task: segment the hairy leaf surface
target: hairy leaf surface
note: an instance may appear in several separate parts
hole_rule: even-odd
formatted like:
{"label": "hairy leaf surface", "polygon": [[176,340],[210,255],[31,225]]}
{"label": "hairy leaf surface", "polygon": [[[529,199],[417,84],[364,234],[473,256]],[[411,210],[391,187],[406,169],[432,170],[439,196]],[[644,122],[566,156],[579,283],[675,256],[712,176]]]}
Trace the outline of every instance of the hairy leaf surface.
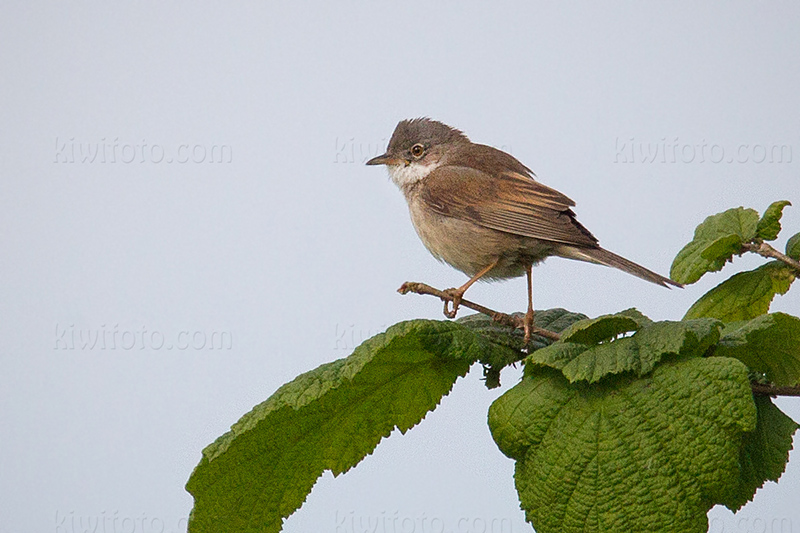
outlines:
{"label": "hairy leaf surface", "polygon": [[795,273],[791,268],[779,261],[771,261],[753,270],[737,273],[710,290],[694,303],[685,315],[684,319],[707,317],[716,318],[725,322],[730,322],[751,319],[768,312],[772,301],[777,294],[786,294],[795,278]]}
{"label": "hairy leaf surface", "polygon": [[800,384],[800,319],[784,313],[773,313],[750,320],[731,324],[724,330],[715,354],[726,357],[734,357],[742,361],[752,370],[763,373],[773,383],[780,386],[792,386]]}
{"label": "hairy leaf surface", "polygon": [[225,434],[203,451],[203,457],[186,485],[196,501],[189,520],[189,532],[280,532],[283,520],[301,506],[319,476],[328,469],[336,475],[346,472],[374,450],[379,441],[396,429],[404,432],[422,420],[450,390],[457,378],[466,374],[471,364],[482,357],[509,357],[509,348],[499,345],[457,323],[422,320],[399,323],[363,343],[349,357],[330,363],[304,374],[277,390],[271,397],[244,416]]}
{"label": "hairy leaf surface", "polygon": [[570,384],[559,371],[536,365],[520,383],[495,401],[490,409],[489,422],[493,437],[503,453],[516,460],[515,482],[525,514],[538,533],[661,531],[686,533],[708,531],[706,513],[714,504],[734,501],[739,464],[742,434],[756,427],[756,410],[750,388],[747,368],[736,359],[717,357],[684,357],[663,362],[644,378],[618,377],[595,384]]}
{"label": "hairy leaf surface", "polygon": [[767,241],[775,240],[781,230],[780,220],[782,216],[782,212],[785,207],[792,204],[788,201],[776,201],[769,206],[758,223],[757,228],[757,237]]}
{"label": "hairy leaf surface", "polygon": [[[534,363],[559,369],[570,382],[582,381],[596,382],[606,376],[631,371],[638,376],[648,373],[666,356],[689,355],[702,355],[719,340],[721,324],[717,320],[703,319],[675,322],[669,321],[653,322],[643,316],[633,321],[628,310],[625,315],[611,315],[575,323],[566,330],[561,340],[534,352],[526,359],[526,363]],[[630,336],[608,340],[608,334],[616,334],[636,328],[636,332]],[[585,342],[575,342],[575,338]]]}
{"label": "hairy leaf surface", "polygon": [[673,262],[670,274],[671,278],[679,283],[690,284],[700,279],[705,273],[719,271],[727,261],[731,261],[732,255],[740,252],[743,243],[750,241],[756,237],[759,218],[758,214],[755,210],[738,207],[708,217],[696,228],[693,240],[680,251]]}

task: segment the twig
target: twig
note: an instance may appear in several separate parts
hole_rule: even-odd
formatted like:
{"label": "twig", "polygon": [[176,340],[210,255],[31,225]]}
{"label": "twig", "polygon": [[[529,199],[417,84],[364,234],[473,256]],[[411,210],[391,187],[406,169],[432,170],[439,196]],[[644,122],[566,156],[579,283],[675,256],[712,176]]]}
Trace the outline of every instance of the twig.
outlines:
{"label": "twig", "polygon": [[[525,326],[522,318],[495,311],[479,304],[463,299],[462,299],[459,304],[488,316],[494,321],[509,327],[521,329]],[[453,297],[424,283],[412,282],[406,282],[397,290],[401,294],[406,294],[410,292],[422,295],[430,295],[438,297],[443,301],[453,301]],[[534,326],[531,333],[553,340],[557,340],[561,337],[558,333]]]}
{"label": "twig", "polygon": [[770,384],[764,384],[753,382],[751,382],[751,386],[752,390],[755,394],[774,397],[777,396],[800,396],[800,386],[777,386]]}
{"label": "twig", "polygon": [[744,243],[743,248],[744,250],[756,253],[764,257],[776,259],[794,268],[800,274],[800,262],[780,252],[765,242],[761,242],[759,243]]}

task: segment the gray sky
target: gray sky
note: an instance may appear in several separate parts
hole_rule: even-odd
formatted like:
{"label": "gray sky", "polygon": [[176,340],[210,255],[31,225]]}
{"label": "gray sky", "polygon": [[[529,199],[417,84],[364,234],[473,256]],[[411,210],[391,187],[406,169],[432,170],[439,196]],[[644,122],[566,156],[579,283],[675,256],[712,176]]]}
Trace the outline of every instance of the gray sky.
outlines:
{"label": "gray sky", "polygon": [[[504,148],[577,203],[578,218],[610,249],[663,274],[703,217],[740,204],[762,210],[773,200],[789,199],[780,246],[800,227],[800,67],[800,6],[791,2],[572,3],[407,4],[339,2],[126,4],[13,3],[0,9],[0,278],[4,297],[0,303],[0,533],[79,532],[80,521],[116,520],[117,531],[179,531],[193,501],[183,487],[202,450],[250,408],[297,374],[349,354],[354,343],[403,319],[442,318],[438,301],[394,292],[404,280],[424,281],[442,288],[462,284],[466,277],[431,258],[413,232],[404,201],[383,170],[361,164],[383,147],[399,119],[426,115],[462,129],[475,141]],[[519,370],[506,371],[503,390],[487,391],[473,371],[419,427],[384,441],[357,469],[337,479],[325,475],[285,531],[348,531],[341,521],[349,517],[441,518],[451,531],[480,531],[480,523],[505,520],[517,531],[527,531],[512,482],[513,463],[497,450],[486,427],[486,411],[492,400],[518,380]],[[562,307],[594,316],[635,306],[654,319],[678,319],[695,299],[734,271],[760,264],[758,258],[746,258],[684,290],[665,290],[614,270],[554,258],[534,271],[536,308]],[[711,531],[770,531],[777,518],[800,532],[800,459],[796,454],[779,486],[770,484],[738,515],[712,510]],[[525,279],[471,288],[470,298],[508,312],[525,309]],[[118,338],[119,346],[82,347],[68,343],[73,331]],[[775,302],[773,309],[800,314],[800,289]],[[779,405],[800,421],[800,401],[779,400]],[[209,349],[220,338],[231,345]]]}

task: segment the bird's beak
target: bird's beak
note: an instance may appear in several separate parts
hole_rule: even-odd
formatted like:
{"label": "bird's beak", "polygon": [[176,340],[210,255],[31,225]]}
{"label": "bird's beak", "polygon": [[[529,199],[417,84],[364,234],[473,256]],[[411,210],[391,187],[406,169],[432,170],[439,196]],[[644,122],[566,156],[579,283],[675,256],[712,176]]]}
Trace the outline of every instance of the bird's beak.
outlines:
{"label": "bird's beak", "polygon": [[405,162],[401,159],[393,156],[388,153],[386,153],[373,158],[366,162],[366,165],[399,165]]}

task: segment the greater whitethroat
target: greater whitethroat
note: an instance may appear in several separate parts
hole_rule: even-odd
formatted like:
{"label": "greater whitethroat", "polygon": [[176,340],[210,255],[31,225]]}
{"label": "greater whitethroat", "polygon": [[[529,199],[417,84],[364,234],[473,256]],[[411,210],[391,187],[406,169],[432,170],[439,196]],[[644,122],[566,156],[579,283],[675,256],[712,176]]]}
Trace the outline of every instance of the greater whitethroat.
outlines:
{"label": "greater whitethroat", "polygon": [[531,272],[533,266],[551,255],[611,266],[658,285],[681,287],[680,284],[600,247],[596,238],[576,220],[572,200],[563,194],[537,181],[534,173],[510,154],[489,146],[471,142],[464,133],[443,123],[427,118],[402,120],[397,126],[384,154],[368,160],[366,165],[386,165],[391,179],[402,191],[408,203],[412,222],[425,247],[438,259],[465,273],[470,279],[460,287],[444,291],[452,300],[452,311],[445,300],[444,314],[454,319],[465,291],[478,280],[494,280],[512,278],[527,274],[528,306],[524,321],[525,343],[530,339],[534,319]]}

